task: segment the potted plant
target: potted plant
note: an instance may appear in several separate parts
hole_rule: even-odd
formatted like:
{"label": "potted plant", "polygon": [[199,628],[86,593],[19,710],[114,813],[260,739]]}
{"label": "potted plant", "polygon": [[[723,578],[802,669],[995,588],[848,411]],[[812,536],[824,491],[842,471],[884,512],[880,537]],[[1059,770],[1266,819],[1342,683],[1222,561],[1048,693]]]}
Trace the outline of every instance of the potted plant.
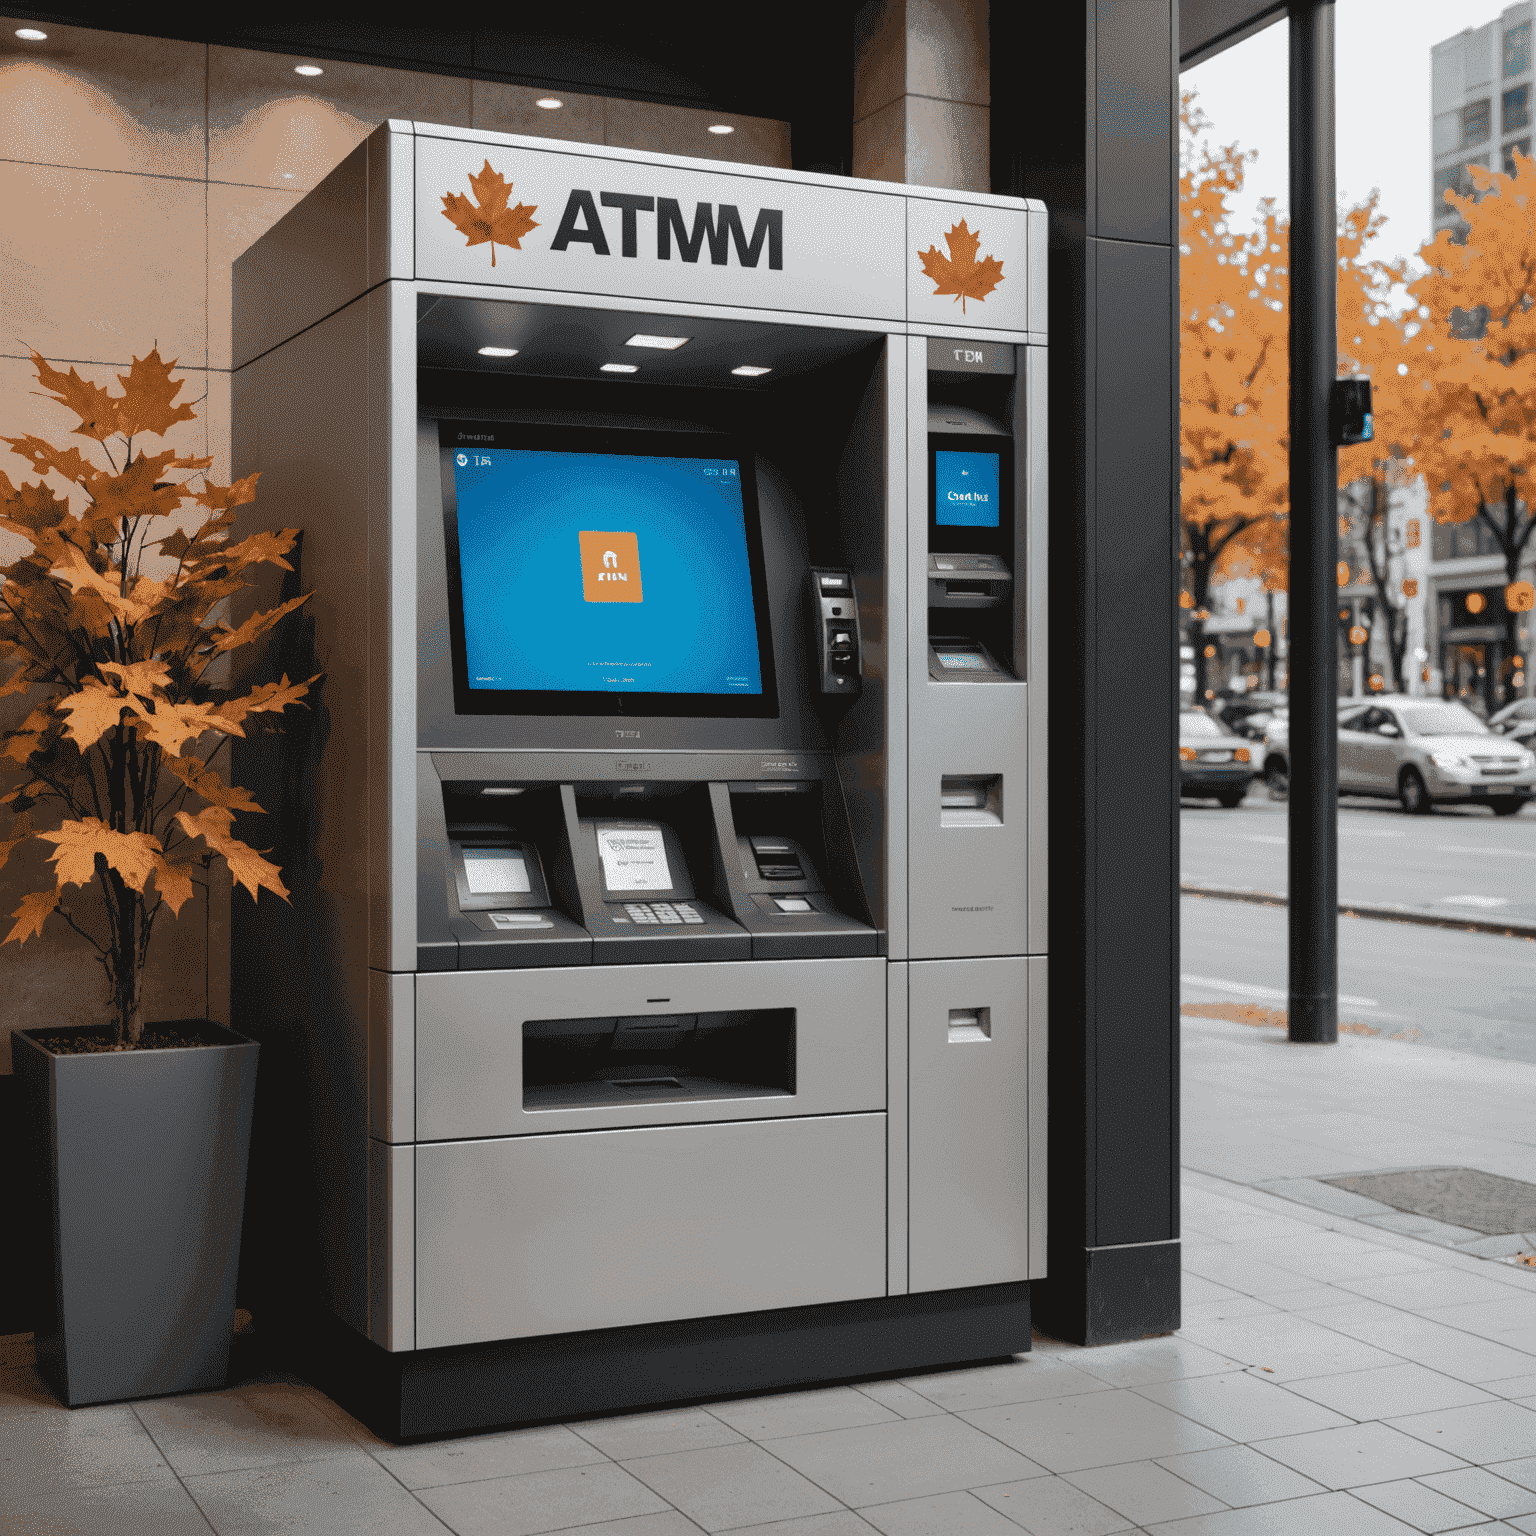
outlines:
{"label": "potted plant", "polygon": [[[43,477],[17,487],[0,472],[0,530],[26,546],[0,573],[0,698],[19,695],[10,718],[32,706],[19,725],[0,734],[0,755],[22,771],[0,803],[0,866],[27,843],[45,844],[52,878],[23,897],[4,942],[21,943],[62,922],[98,953],[106,979],[101,1025],[50,1027],[46,1019],[12,1035],[13,1061],[51,1198],[54,1315],[38,1333],[39,1367],[68,1405],[218,1386],[227,1373],[258,1045],[207,1019],[144,1023],[141,1004],[151,936],[164,913],[174,919],[219,859],[255,900],[263,889],[287,899],[278,868],[233,834],[234,814],[260,810],[246,791],[222,778],[214,761],[227,742],[296,704],[315,680],[245,686],[231,680],[231,656],[266,635],[303,597],[269,608],[233,628],[222,617],[257,565],[288,566],[295,530],[233,538],[237,507],[254,499],[256,475],[223,487],[205,479],[211,460],[145,446],[195,415],[156,349],[119,377],[120,395],[32,357],[42,388],[80,419],[72,432],[93,442],[106,465],[32,435],[2,439]],[[50,473],[71,487],[63,497],[47,484]]]}

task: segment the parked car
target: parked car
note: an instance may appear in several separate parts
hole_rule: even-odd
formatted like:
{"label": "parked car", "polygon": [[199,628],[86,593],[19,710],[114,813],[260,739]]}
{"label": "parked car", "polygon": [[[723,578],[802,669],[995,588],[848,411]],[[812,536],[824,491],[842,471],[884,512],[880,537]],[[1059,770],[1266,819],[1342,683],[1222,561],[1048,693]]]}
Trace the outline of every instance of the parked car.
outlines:
{"label": "parked car", "polygon": [[1489,721],[1490,728],[1509,739],[1536,749],[1536,698],[1527,698],[1515,702],[1498,711]]}
{"label": "parked car", "polygon": [[[1289,757],[1288,737],[1289,717],[1288,706],[1282,706],[1275,709],[1265,726],[1255,753],[1271,799],[1281,801],[1288,799]],[[1362,705],[1363,701],[1352,698],[1342,698],[1337,702],[1340,711]]]}
{"label": "parked car", "polygon": [[1215,716],[1230,730],[1251,740],[1261,739],[1265,729],[1276,710],[1286,708],[1289,696],[1283,691],[1257,690],[1246,693],[1233,695],[1220,701],[1214,711]]}
{"label": "parked car", "polygon": [[1225,808],[1234,808],[1242,801],[1251,782],[1259,770],[1248,742],[1224,728],[1220,721],[1197,707],[1179,711],[1180,796],[1217,799]]}
{"label": "parked car", "polygon": [[1522,745],[1501,737],[1460,702],[1390,695],[1341,714],[1339,722],[1339,788],[1344,793],[1397,797],[1406,813],[1425,814],[1437,803],[1488,803],[1497,815],[1515,814],[1536,791],[1536,755]]}

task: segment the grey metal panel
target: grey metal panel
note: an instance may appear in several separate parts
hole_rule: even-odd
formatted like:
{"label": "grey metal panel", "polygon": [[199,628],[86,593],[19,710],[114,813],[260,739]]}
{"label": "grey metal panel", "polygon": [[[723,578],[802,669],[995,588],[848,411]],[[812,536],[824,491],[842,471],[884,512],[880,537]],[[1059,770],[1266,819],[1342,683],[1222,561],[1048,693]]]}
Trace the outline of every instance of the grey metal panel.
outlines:
{"label": "grey metal panel", "polygon": [[1044,953],[1048,946],[1048,888],[1049,796],[1048,773],[1048,529],[1048,353],[1044,346],[1021,349],[1023,387],[1019,392],[1019,408],[1024,412],[1022,474],[1026,523],[1026,636],[1030,690],[1028,701],[1028,882],[1026,948],[1030,954]]}
{"label": "grey metal panel", "polygon": [[415,1193],[416,1149],[412,1146],[391,1146],[375,1139],[368,1142],[368,1222],[369,1288],[366,1337],[388,1351],[415,1349]]}
{"label": "grey metal panel", "polygon": [[866,771],[884,769],[886,849],[882,902],[888,934],[887,953],[893,957],[905,957],[909,942],[909,922],[906,897],[908,764],[909,706],[905,681],[909,664],[910,555],[907,536],[910,463],[909,438],[922,429],[914,427],[909,382],[914,374],[923,378],[922,366],[912,363],[913,346],[891,336],[886,349],[885,426],[886,499],[885,504],[885,600],[883,677],[886,718],[883,764],[868,764]]}
{"label": "grey metal panel", "polygon": [[[641,965],[422,974],[417,981],[417,1137],[421,1140],[499,1136],[734,1119],[758,1119],[871,1111],[885,1108],[885,960],[878,958]],[[522,1022],[531,1019],[686,1014],[739,1009],[796,1009],[795,1093],[756,1098],[532,1110],[522,1108]]]}
{"label": "grey metal panel", "polygon": [[880,1296],[885,1290],[884,1115],[873,1114],[778,1122],[656,1128],[423,1146],[417,1149],[417,1347],[426,1348]]}
{"label": "grey metal panel", "polygon": [[366,290],[368,280],[367,141],[349,154],[317,187],[296,202],[281,219],[234,262],[232,287],[232,337],[234,366],[238,368],[351,302]]}
{"label": "grey metal panel", "polygon": [[1177,74],[1173,25],[1178,0],[1096,0],[1094,103],[1097,137],[1096,234],[1103,239],[1172,242],[1174,207],[1169,194],[1177,100],[1170,101],[1169,79]]}
{"label": "grey metal panel", "polygon": [[1028,1279],[1042,1278],[1047,1274],[1048,1142],[1048,1063],[1049,1059],[1048,958],[1041,956],[1028,958],[1028,1090],[1027,1094],[1028,1260]]}
{"label": "grey metal panel", "polygon": [[903,963],[888,967],[887,985],[887,1293],[895,1296],[909,1291],[908,1267],[909,1255],[908,1211],[909,1203],[908,1159],[909,1155],[909,967]]}
{"label": "grey metal panel", "polygon": [[391,119],[373,132],[365,142],[368,149],[368,188],[369,286],[388,280],[408,280],[414,276],[414,137],[410,124]]}
{"label": "grey metal panel", "polygon": [[1032,338],[1043,343],[1048,331],[1048,215],[1043,206],[1032,202],[1029,218],[1030,302],[1029,330]]}
{"label": "grey metal panel", "polygon": [[[1014,958],[919,962],[910,965],[910,1287],[913,1292],[1023,1280],[1029,1275],[1029,1010],[1028,961]],[[979,1032],[951,1026],[951,1011],[987,1009],[989,1038],[965,1037]]]}
{"label": "grey metal panel", "polygon": [[[907,201],[907,319],[914,324],[958,322],[976,329],[1022,332],[1030,329],[1029,287],[1031,274],[1029,244],[1032,232],[1030,213],[1021,203],[1010,209],[963,206],[913,195]],[[974,295],[960,305],[953,293],[941,294],[920,263],[919,254],[932,248],[947,256],[949,232],[960,222],[980,238],[977,259],[990,258],[1001,262],[1001,273],[993,290],[978,300]]]}
{"label": "grey metal panel", "polygon": [[397,1143],[415,1140],[415,974],[368,971],[368,1043],[369,1135],[382,1142]]}

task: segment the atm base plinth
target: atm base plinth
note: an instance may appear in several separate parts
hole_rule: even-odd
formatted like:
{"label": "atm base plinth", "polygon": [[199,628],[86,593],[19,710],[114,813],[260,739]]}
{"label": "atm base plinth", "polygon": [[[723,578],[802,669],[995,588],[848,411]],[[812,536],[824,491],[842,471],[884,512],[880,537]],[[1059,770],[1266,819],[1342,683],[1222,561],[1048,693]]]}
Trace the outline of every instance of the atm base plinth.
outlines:
{"label": "atm base plinth", "polygon": [[1030,1286],[1017,1283],[403,1353],[387,1352],[331,1317],[312,1330],[296,1368],[380,1436],[395,1442],[621,1412],[973,1363],[1025,1352],[1031,1348]]}

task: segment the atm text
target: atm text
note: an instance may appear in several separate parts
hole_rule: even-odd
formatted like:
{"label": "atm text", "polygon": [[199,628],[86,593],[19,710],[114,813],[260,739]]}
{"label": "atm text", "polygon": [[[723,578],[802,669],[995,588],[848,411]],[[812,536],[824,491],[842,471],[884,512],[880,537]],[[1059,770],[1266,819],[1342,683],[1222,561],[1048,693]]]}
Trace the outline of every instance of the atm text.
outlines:
{"label": "atm text", "polygon": [[690,230],[678,199],[602,191],[595,200],[591,190],[572,189],[550,249],[561,253],[574,244],[587,245],[595,256],[610,256],[609,233],[597,206],[620,211],[619,245],[622,257],[639,256],[639,214],[654,214],[657,260],[671,260],[674,238],[682,261],[696,264],[706,245],[712,265],[727,265],[733,245],[740,266],[755,269],[766,249],[768,269],[783,269],[783,210],[759,209],[749,237],[740,211],[735,205],[700,202],[695,206]]}

